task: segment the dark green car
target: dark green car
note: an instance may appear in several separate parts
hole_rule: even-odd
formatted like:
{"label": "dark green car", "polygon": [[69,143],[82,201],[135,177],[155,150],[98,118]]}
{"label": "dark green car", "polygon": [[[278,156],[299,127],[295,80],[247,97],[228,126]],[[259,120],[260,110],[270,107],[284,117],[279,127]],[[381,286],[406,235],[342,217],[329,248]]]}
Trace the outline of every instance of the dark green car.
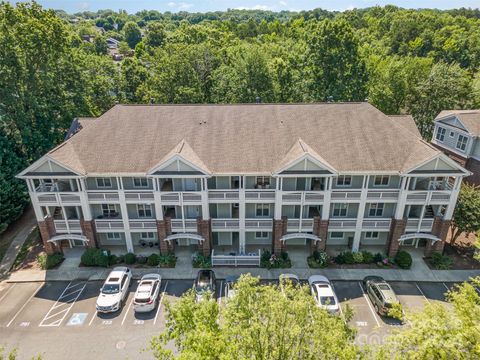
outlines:
{"label": "dark green car", "polygon": [[399,302],[394,291],[391,287],[383,278],[376,276],[366,276],[363,281],[367,294],[371,301],[377,313],[385,317],[388,313],[389,308],[394,304]]}

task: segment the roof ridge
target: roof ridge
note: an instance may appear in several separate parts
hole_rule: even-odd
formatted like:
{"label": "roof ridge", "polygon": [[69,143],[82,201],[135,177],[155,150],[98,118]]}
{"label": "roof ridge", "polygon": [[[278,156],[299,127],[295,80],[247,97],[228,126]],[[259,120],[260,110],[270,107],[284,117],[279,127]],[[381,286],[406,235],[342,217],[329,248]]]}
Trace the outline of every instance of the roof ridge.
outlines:
{"label": "roof ridge", "polygon": [[154,107],[187,106],[246,106],[250,105],[254,106],[275,105],[290,105],[295,106],[302,105],[300,106],[321,105],[352,105],[367,104],[371,105],[370,103],[358,101],[359,102],[314,102],[308,103],[304,102],[286,103],[248,103],[172,103],[150,104],[138,104],[140,103],[133,104],[129,103],[121,104],[115,104],[112,108],[117,106],[134,107],[139,107],[143,106],[148,107]]}

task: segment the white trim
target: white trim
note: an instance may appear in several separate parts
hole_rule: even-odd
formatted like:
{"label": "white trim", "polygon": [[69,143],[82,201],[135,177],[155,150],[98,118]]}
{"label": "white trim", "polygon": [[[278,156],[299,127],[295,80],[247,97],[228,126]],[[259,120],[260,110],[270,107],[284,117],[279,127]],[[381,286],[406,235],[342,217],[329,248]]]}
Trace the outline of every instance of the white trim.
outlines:
{"label": "white trim", "polygon": [[205,240],[201,235],[190,233],[174,233],[176,234],[172,234],[166,237],[164,240],[170,243],[172,240],[181,239],[187,239],[196,240],[200,242],[202,242]]}
{"label": "white trim", "polygon": [[290,234],[283,235],[280,239],[280,241],[284,242],[292,239],[301,238],[310,239],[315,241],[313,242],[318,242],[322,241],[321,238],[316,235],[307,233],[288,233]]}
{"label": "white trim", "polygon": [[[434,121],[436,127],[438,122],[443,125],[437,125],[440,126],[444,126],[449,128],[458,130],[467,133],[471,134],[470,133],[468,129],[462,121],[456,115],[453,114],[447,115],[441,118],[436,118]],[[458,121],[459,121],[462,126],[463,126],[465,130],[462,129],[443,122],[441,121],[444,120],[448,119],[450,118],[454,118]]]}
{"label": "white trim", "polygon": [[401,242],[402,242],[405,240],[420,238],[423,238],[432,240],[432,244],[433,243],[437,241],[441,241],[441,239],[436,236],[432,234],[417,232],[415,233],[413,233],[405,234],[399,237],[398,241]]}
{"label": "white trim", "polygon": [[[388,187],[390,184],[390,175],[375,175],[373,179],[373,182],[372,187]],[[387,177],[387,183],[385,184],[376,184],[376,178],[380,176],[382,181],[384,177]]]}
{"label": "white trim", "polygon": [[47,242],[49,242],[53,243],[58,241],[67,240],[77,240],[85,242],[83,243],[89,242],[88,238],[86,236],[78,234],[61,234],[63,235],[58,235],[54,236],[47,240]]}
{"label": "white trim", "polygon": [[178,154],[174,154],[171,158],[166,160],[161,163],[156,165],[152,168],[147,171],[147,174],[150,175],[159,176],[152,174],[168,166],[174,162],[175,161],[181,161],[185,163],[187,165],[207,176],[211,176],[211,174],[204,169],[202,169],[192,163],[184,158],[184,157],[177,153]]}
{"label": "white trim", "polygon": [[[434,160],[439,159],[443,161],[455,168],[459,170],[465,175],[462,176],[467,176],[471,175],[471,173],[445,154],[439,151],[439,152],[430,158],[419,164],[418,164],[411,168],[403,172],[402,175],[415,176],[417,175],[415,174],[409,174],[413,171]],[[459,176],[458,172],[454,174],[448,172],[448,170],[445,170],[445,174],[451,174],[447,176]],[[427,174],[422,174],[423,177]],[[436,174],[434,175],[438,176],[440,175]]]}
{"label": "white trim", "polygon": [[[75,174],[75,176],[82,177],[86,174],[82,174],[59,162],[50,157],[48,153],[37,160],[25,169],[15,176],[18,178],[27,178],[25,174],[36,169],[43,164],[48,161],[52,162],[58,166],[62,167],[71,172]],[[71,177],[73,176],[63,175],[65,177]],[[31,178],[32,175],[27,176]],[[41,177],[45,177],[44,175],[42,176],[38,175]]]}
{"label": "white trim", "polygon": [[286,171],[286,170],[302,161],[306,160],[310,160],[311,161],[318,166],[327,170],[334,174],[337,174],[337,171],[332,166],[325,162],[321,161],[321,160],[314,157],[310,154],[306,153],[294,160],[293,160],[289,163],[283,167],[274,171],[272,175],[283,176],[280,172]]}

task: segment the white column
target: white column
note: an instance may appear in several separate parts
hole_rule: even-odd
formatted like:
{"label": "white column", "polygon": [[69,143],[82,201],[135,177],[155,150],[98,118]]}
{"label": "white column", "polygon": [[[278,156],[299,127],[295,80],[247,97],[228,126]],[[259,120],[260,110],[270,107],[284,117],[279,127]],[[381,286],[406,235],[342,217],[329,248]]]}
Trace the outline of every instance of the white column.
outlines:
{"label": "white column", "polygon": [[239,196],[239,245],[240,249],[238,250],[242,253],[245,253],[246,237],[245,223],[246,211],[245,187],[246,181],[246,177],[242,175],[240,179]]}
{"label": "white column", "polygon": [[121,177],[117,177],[117,182],[119,190],[118,189],[120,207],[122,216],[123,223],[125,231],[126,246],[128,252],[134,252],[133,244],[130,230],[128,214],[128,211],[126,203],[125,194],[123,188],[123,182]]}
{"label": "white column", "polygon": [[283,178],[281,177],[277,177],[275,193],[275,198],[274,219],[276,220],[280,220],[282,215],[282,198]]}
{"label": "white column", "polygon": [[205,221],[206,220],[210,219],[209,209],[208,194],[208,188],[207,181],[206,177],[201,179],[202,185],[201,197],[202,201],[202,217]]}
{"label": "white column", "polygon": [[402,219],[404,214],[405,207],[408,190],[411,179],[410,177],[401,177],[401,182],[398,199],[397,202],[394,217],[396,219]]}
{"label": "white column", "polygon": [[331,196],[332,191],[333,177],[327,177],[326,180],[325,184],[324,199],[322,209],[322,220],[328,220],[330,216]]}
{"label": "white column", "polygon": [[453,214],[459,194],[461,186],[462,178],[461,176],[455,178],[455,180],[451,193],[448,205],[446,211],[445,210],[444,220],[451,220],[453,216]]}
{"label": "white column", "polygon": [[79,193],[82,211],[84,220],[87,221],[91,221],[92,219],[92,215],[90,205],[88,199],[87,189],[85,181],[87,181],[83,178],[79,180],[80,187],[79,189]]}
{"label": "white column", "polygon": [[359,249],[363,224],[364,215],[365,211],[369,180],[370,176],[364,176],[360,200],[356,222],[356,228],[353,242],[352,247],[352,251],[357,252]]}
{"label": "white column", "polygon": [[154,187],[154,204],[155,208],[156,220],[163,220],[163,211],[161,203],[161,199],[160,188],[159,179],[157,178],[153,178],[152,180]]}

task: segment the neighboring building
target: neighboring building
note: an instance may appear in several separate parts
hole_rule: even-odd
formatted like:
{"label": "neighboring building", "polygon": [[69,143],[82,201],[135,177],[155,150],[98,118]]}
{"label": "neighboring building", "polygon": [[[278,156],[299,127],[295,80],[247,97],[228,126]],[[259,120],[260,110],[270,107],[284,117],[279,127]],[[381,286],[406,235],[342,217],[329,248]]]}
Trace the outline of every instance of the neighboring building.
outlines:
{"label": "neighboring building", "polygon": [[473,175],[466,178],[467,182],[480,186],[480,110],[445,110],[440,113],[435,120],[435,126],[432,140],[432,144],[444,152],[451,158],[473,173]]}
{"label": "neighboring building", "polygon": [[54,252],[65,239],[73,246],[96,246],[123,252],[158,246],[162,254],[180,248],[198,249],[207,254],[224,254],[224,259],[234,255],[258,253],[258,249],[265,248],[278,252],[295,249],[382,249],[394,256],[401,245],[425,246],[425,253],[442,249],[456,202],[462,178],[470,174],[454,161],[421,139],[410,116],[389,117],[368,103],[327,103],[320,104],[172,105],[117,105],[96,119],[76,119],[69,130],[68,139],[19,174],[27,183],[42,237],[48,252]]}

